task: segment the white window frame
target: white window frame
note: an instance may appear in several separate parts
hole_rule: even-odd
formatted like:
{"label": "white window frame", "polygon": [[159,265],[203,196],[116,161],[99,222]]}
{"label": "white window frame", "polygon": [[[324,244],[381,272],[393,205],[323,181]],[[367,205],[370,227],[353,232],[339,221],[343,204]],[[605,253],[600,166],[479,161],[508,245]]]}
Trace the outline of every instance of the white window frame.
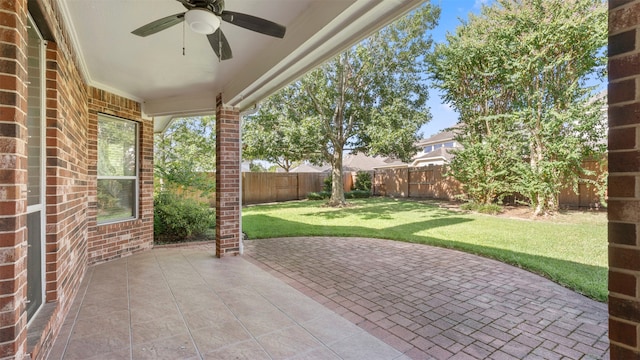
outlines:
{"label": "white window frame", "polygon": [[[105,225],[131,221],[139,219],[139,202],[140,166],[140,136],[139,138],[140,130],[140,123],[136,121],[124,118],[114,116],[102,113],[98,113],[98,127],[101,118],[106,118],[119,121],[128,122],[135,124],[135,176],[101,176],[97,174],[96,183],[96,195],[97,197],[98,185],[98,180],[134,180],[134,188],[133,215],[130,217],[120,219],[100,221],[96,213],[96,220],[98,225]],[[97,141],[96,150],[99,155],[99,153],[99,141]],[[98,157],[97,162],[99,161],[99,156]]]}

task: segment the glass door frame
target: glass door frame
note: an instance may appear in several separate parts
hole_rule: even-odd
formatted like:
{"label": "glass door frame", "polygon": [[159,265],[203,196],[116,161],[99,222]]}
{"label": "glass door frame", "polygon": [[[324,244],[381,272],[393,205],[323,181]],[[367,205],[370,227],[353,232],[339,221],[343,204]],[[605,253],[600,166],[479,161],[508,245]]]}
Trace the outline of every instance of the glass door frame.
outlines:
{"label": "glass door frame", "polygon": [[[28,26],[34,30],[40,40],[39,50],[40,92],[40,112],[39,117],[40,129],[40,142],[39,185],[40,189],[39,198],[39,204],[27,205],[27,210],[25,214],[25,220],[27,215],[36,212],[40,211],[40,243],[41,247],[40,256],[40,262],[41,266],[40,275],[41,290],[40,288],[41,303],[29,320],[28,324],[35,319],[38,313],[46,301],[46,202],[46,121],[46,42],[43,37],[30,14],[28,14]],[[27,126],[27,137],[30,132]],[[26,240],[28,246],[28,234]],[[29,271],[27,263],[27,272]]]}

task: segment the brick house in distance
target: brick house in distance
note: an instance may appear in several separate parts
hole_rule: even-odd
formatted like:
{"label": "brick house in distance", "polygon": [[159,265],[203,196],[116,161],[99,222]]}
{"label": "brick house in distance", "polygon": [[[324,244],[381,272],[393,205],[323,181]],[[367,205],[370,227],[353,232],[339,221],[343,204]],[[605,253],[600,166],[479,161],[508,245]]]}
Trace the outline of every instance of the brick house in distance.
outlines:
{"label": "brick house in distance", "polygon": [[[282,86],[421,3],[415,0],[339,0],[330,2],[313,0],[255,2],[227,1],[232,10],[251,14],[285,24],[290,35],[279,41],[227,24],[221,25],[234,53],[232,60],[217,61],[208,42],[200,35],[181,31],[181,25],[143,39],[129,33],[137,27],[161,17],[186,11],[182,2],[170,0],[142,1],[120,0],[4,0],[0,2],[0,236],[0,359],[44,359],[76,294],[88,266],[149,249],[152,245],[153,132],[163,130],[174,115],[217,114],[217,256],[238,254],[240,237],[240,151],[239,114]],[[640,359],[640,242],[637,229],[640,222],[640,194],[638,188],[640,168],[640,96],[636,90],[640,74],[640,61],[636,41],[640,20],[640,0],[610,0],[609,168],[610,316],[611,357],[615,359]]]}

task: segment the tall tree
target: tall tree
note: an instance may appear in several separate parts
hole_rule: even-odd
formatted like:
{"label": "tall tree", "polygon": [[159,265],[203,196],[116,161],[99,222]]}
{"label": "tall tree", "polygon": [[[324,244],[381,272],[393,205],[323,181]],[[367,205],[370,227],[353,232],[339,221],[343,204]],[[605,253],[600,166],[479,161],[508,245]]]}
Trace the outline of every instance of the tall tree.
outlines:
{"label": "tall tree", "polygon": [[317,163],[322,162],[319,156],[317,144],[322,141],[320,134],[316,129],[317,123],[313,118],[301,118],[297,110],[289,105],[292,101],[291,97],[295,95],[291,88],[285,88],[260,104],[259,111],[254,115],[248,116],[243,119],[242,129],[243,149],[243,158],[247,160],[266,160],[275,164],[287,172],[302,161],[307,160]]}
{"label": "tall tree", "polygon": [[536,215],[557,210],[557,197],[564,183],[577,184],[581,175],[589,173],[582,165],[585,158],[603,155],[604,149],[603,103],[594,94],[595,88],[587,85],[589,80],[603,75],[606,62],[603,49],[607,42],[607,7],[603,0],[498,0],[490,6],[484,6],[479,16],[469,16],[469,21],[447,36],[447,43],[438,45],[430,62],[435,85],[444,91],[446,100],[459,111],[463,129],[459,139],[464,146],[452,164],[451,173],[476,191],[468,190],[472,198],[486,202],[503,193],[520,193],[528,197]]}
{"label": "tall tree", "polygon": [[336,207],[345,203],[342,176],[343,152],[349,150],[371,154],[393,156],[406,160],[414,155],[418,129],[430,119],[426,102],[428,95],[424,74],[425,66],[424,55],[429,52],[432,42],[427,32],[435,26],[440,12],[438,7],[427,3],[353,47],[345,51],[289,86],[265,104],[253,120],[257,123],[270,122],[273,118],[290,119],[290,126],[302,125],[315,131],[301,139],[308,154],[313,153],[332,166],[332,193],[328,204]]}
{"label": "tall tree", "polygon": [[154,144],[154,163],[156,180],[159,180],[161,187],[191,187],[206,192],[213,191],[215,184],[205,173],[215,171],[215,147],[216,143],[215,122],[215,116],[204,116],[175,119],[165,132],[155,135]]}

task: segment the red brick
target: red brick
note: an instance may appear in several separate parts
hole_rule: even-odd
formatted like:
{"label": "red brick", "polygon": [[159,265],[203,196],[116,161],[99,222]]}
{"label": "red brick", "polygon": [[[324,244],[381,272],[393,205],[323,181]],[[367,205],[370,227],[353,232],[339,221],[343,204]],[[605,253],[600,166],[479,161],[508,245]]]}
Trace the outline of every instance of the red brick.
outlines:
{"label": "red brick", "polygon": [[609,104],[616,104],[621,102],[625,102],[634,100],[636,96],[636,92],[635,79],[630,79],[608,84],[608,100]]}
{"label": "red brick", "polygon": [[608,181],[608,193],[609,197],[627,197],[631,198],[635,197],[635,190],[636,176],[609,176]]}
{"label": "red brick", "polygon": [[609,291],[633,297],[635,297],[636,293],[637,279],[635,275],[613,271],[609,270]]}
{"label": "red brick", "polygon": [[640,352],[627,349],[620,346],[616,344],[611,344],[610,351],[610,359],[615,360],[640,360]]}
{"label": "red brick", "polygon": [[640,151],[622,151],[620,152],[610,152],[608,155],[608,165],[610,173],[627,172],[637,172],[640,168]]}
{"label": "red brick", "polygon": [[608,56],[610,57],[628,52],[635,50],[636,44],[636,30],[635,29],[615,35],[609,37],[608,42]]}
{"label": "red brick", "polygon": [[608,218],[610,222],[624,222],[631,223],[637,221],[640,215],[640,200],[614,200],[610,199],[608,202]]}
{"label": "red brick", "polygon": [[637,236],[636,224],[630,223],[625,223],[609,222],[608,229],[608,235],[609,243],[617,244],[622,245],[638,245]]}
{"label": "red brick", "polygon": [[638,325],[636,324],[631,324],[619,321],[614,319],[609,319],[609,334],[611,340],[631,347],[636,347],[637,343]]}
{"label": "red brick", "polygon": [[609,246],[609,263],[610,267],[615,268],[636,271],[640,271],[640,249],[622,248],[614,246]]}
{"label": "red brick", "polygon": [[630,150],[636,148],[636,128],[619,128],[615,129],[610,129],[608,139],[608,146],[609,150]]}
{"label": "red brick", "polygon": [[616,6],[612,7],[610,6],[611,11],[609,13],[609,34],[614,34],[629,28],[637,26],[640,22],[640,2],[627,7],[621,7],[621,5],[626,4],[625,0],[615,0]]}
{"label": "red brick", "polygon": [[609,297],[609,315],[615,317],[633,322],[640,323],[640,301],[636,300],[632,300],[619,298],[610,294]]}
{"label": "red brick", "polygon": [[629,77],[635,75],[637,75],[640,71],[640,54],[636,53],[635,54],[625,55],[627,56],[618,57],[609,60],[609,79],[612,80]]}

